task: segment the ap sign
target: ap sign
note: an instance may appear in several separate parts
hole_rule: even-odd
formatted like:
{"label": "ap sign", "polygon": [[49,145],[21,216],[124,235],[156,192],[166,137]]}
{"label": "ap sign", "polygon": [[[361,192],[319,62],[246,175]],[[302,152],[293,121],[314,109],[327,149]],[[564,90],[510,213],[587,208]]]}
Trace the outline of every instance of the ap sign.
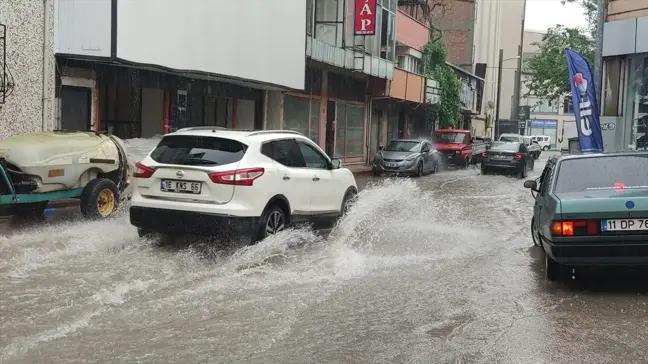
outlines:
{"label": "ap sign", "polygon": [[354,31],[355,35],[375,35],[376,31],[376,0],[355,0],[355,8]]}

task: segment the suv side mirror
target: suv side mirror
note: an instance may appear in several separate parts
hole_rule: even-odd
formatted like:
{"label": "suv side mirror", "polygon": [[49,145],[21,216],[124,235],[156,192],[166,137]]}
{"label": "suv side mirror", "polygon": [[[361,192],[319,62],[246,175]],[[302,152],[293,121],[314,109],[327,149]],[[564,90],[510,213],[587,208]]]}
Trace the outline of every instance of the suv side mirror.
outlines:
{"label": "suv side mirror", "polygon": [[379,152],[381,150],[383,150],[384,146],[380,145],[378,147]]}
{"label": "suv side mirror", "polygon": [[335,158],[331,160],[330,166],[331,168],[329,169],[339,169],[341,166],[341,160],[336,158]]}
{"label": "suv side mirror", "polygon": [[528,180],[524,182],[524,187],[532,190],[533,191],[537,191],[537,181],[535,180]]}

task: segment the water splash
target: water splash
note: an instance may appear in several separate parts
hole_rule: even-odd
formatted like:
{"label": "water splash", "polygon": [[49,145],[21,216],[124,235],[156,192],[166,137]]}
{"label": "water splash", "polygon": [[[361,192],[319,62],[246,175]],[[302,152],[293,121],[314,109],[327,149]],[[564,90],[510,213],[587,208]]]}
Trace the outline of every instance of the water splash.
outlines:
{"label": "water splash", "polygon": [[[3,313],[0,317],[0,342],[12,344],[0,350],[4,358],[15,358],[35,352],[34,348],[51,340],[68,340],[71,333],[82,336],[95,326],[109,327],[110,315],[142,315],[163,322],[170,320],[170,316],[195,315],[196,309],[237,306],[245,302],[268,299],[268,292],[302,290],[309,293],[297,297],[318,296],[303,302],[323,301],[350,280],[413,265],[435,265],[438,261],[476,250],[483,242],[481,232],[472,227],[460,202],[451,203],[434,191],[422,190],[414,179],[384,179],[371,184],[361,191],[356,202],[328,236],[307,228],[289,229],[250,247],[234,242],[195,240],[186,245],[163,248],[156,246],[153,240],[139,238],[125,214],[104,222],[70,222],[47,225],[0,239],[0,290],[3,294]],[[155,139],[127,140],[129,157],[133,162],[141,159],[158,143]],[[308,303],[290,302],[296,312]],[[19,331],[23,337],[14,337]],[[436,190],[445,188],[439,184]]]}

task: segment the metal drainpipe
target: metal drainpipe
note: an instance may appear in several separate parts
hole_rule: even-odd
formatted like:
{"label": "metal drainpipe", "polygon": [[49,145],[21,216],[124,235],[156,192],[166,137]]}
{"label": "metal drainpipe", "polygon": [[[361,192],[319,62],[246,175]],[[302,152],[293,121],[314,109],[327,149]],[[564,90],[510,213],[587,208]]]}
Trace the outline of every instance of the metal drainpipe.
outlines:
{"label": "metal drainpipe", "polygon": [[48,84],[47,80],[48,74],[48,56],[49,32],[50,14],[48,0],[43,0],[44,15],[43,32],[43,57],[42,78],[43,76],[42,85],[42,131],[46,131],[47,123],[47,88]]}

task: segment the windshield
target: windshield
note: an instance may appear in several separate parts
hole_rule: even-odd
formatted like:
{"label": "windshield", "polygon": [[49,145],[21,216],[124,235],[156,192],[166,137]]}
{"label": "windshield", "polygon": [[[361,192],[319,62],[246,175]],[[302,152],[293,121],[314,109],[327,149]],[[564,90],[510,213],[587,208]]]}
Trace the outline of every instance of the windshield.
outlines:
{"label": "windshield", "polygon": [[496,142],[491,145],[490,151],[499,151],[514,152],[518,152],[520,146],[516,143],[510,143]]}
{"label": "windshield", "polygon": [[554,192],[559,193],[577,192],[590,190],[607,189],[612,189],[620,183],[625,188],[648,188],[648,181],[646,177],[646,170],[648,170],[648,155],[627,155],[625,156],[611,156],[565,160],[560,164],[555,187]]}
{"label": "windshield", "polygon": [[419,148],[420,142],[414,141],[392,141],[383,148],[384,151],[407,152],[418,152]]}
{"label": "windshield", "polygon": [[439,143],[450,144],[463,144],[465,140],[465,133],[449,132],[438,132],[436,133],[435,134],[435,142]]}
{"label": "windshield", "polygon": [[519,137],[511,136],[500,136],[500,137],[499,141],[506,142],[519,142]]}
{"label": "windshield", "polygon": [[149,156],[158,163],[182,165],[223,165],[240,161],[245,153],[247,146],[237,141],[229,139],[213,137],[185,136],[168,136],[163,139]]}

